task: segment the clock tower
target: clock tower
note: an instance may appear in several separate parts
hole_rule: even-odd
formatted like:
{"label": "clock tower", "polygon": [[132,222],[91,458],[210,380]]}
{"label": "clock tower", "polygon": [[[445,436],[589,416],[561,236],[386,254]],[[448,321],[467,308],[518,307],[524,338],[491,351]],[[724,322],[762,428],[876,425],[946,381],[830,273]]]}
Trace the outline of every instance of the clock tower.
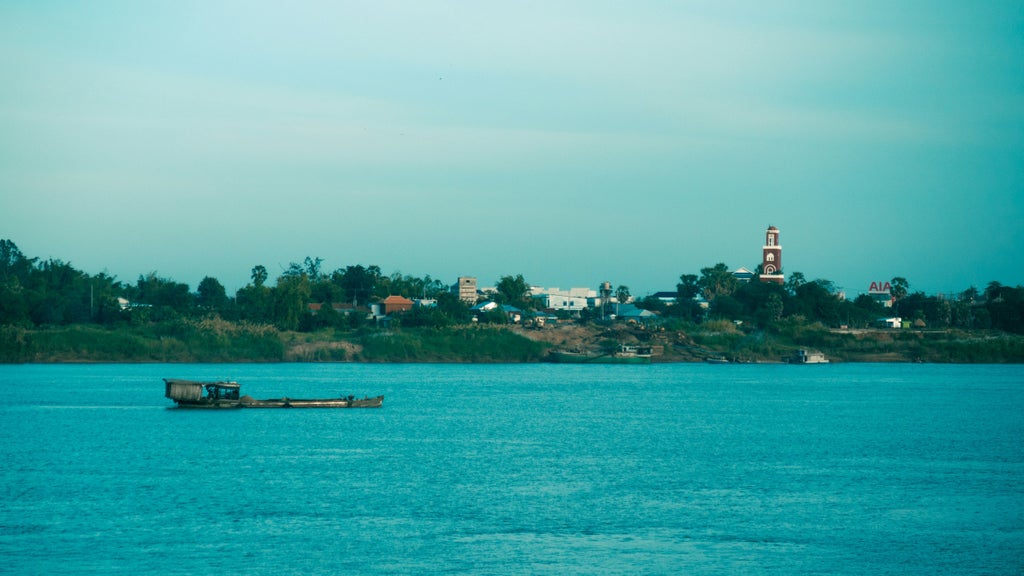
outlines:
{"label": "clock tower", "polygon": [[782,249],[779,240],[779,229],[774,226],[769,226],[766,233],[766,239],[763,248],[763,258],[761,268],[760,281],[767,282],[781,284],[785,281],[782,272],[782,264],[781,257]]}

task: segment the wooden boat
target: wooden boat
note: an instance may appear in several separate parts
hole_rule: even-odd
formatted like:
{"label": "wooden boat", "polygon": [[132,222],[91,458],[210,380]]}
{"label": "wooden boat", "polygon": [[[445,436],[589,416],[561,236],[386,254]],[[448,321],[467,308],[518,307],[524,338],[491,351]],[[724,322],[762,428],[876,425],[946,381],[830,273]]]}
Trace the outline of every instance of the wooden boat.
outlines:
{"label": "wooden boat", "polygon": [[611,352],[561,351],[555,351],[550,354],[551,361],[556,363],[593,364],[650,364],[652,352],[650,347],[627,346],[623,345],[617,351]]}
{"label": "wooden boat", "polygon": [[257,400],[248,395],[240,396],[240,387],[239,383],[226,381],[206,382],[165,378],[165,397],[174,400],[179,408],[220,409],[247,408],[381,408],[384,396],[357,398],[353,396],[323,399],[294,399],[285,397],[265,400]]}
{"label": "wooden boat", "polygon": [[788,359],[788,362],[792,364],[818,364],[829,363],[829,361],[822,352],[810,352],[801,348],[793,356]]}

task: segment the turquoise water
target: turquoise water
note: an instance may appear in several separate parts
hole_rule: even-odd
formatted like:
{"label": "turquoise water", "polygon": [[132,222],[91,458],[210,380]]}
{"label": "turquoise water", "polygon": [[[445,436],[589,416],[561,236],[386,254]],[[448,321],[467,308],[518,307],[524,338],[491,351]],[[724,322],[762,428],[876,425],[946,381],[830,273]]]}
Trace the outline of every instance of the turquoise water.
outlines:
{"label": "turquoise water", "polygon": [[[277,364],[273,365],[0,365],[0,490],[0,572],[16,574],[926,574],[1021,574],[1024,570],[1024,367],[920,365],[654,365],[650,366]],[[212,412],[169,409],[161,377],[237,380],[255,398],[386,394],[381,410],[245,410]]]}

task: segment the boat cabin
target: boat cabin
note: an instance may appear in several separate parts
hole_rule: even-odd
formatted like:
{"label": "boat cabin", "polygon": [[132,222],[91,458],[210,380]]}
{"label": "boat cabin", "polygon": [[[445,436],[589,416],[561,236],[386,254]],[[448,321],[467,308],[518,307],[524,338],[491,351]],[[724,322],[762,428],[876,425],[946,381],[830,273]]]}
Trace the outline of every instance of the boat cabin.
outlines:
{"label": "boat cabin", "polygon": [[177,402],[213,402],[221,400],[239,400],[240,384],[233,382],[200,382],[187,380],[165,379],[165,396]]}
{"label": "boat cabin", "polygon": [[790,363],[795,364],[810,364],[829,363],[829,361],[822,352],[813,352],[803,349],[799,349],[789,360]]}

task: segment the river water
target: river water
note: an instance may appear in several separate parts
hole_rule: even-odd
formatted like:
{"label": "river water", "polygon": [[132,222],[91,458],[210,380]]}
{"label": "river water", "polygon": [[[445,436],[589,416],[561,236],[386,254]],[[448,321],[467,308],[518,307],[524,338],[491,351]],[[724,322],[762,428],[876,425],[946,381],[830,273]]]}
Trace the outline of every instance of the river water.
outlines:
{"label": "river water", "polygon": [[[0,365],[0,574],[895,574],[1024,574],[1024,367],[885,364],[573,366],[562,365],[152,364],[144,365]],[[385,394],[382,410],[175,410],[163,396],[162,377],[235,380],[254,398]]]}

